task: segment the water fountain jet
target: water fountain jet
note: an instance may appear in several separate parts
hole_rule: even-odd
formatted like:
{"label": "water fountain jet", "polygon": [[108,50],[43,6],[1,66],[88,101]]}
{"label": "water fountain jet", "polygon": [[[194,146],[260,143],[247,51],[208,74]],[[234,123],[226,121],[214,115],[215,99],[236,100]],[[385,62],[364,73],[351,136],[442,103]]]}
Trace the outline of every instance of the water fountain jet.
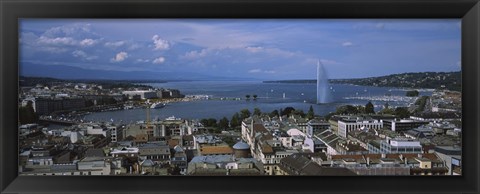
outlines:
{"label": "water fountain jet", "polygon": [[317,104],[321,104],[328,103],[331,101],[331,91],[329,90],[328,83],[328,78],[327,73],[323,65],[320,60],[318,60],[317,65]]}

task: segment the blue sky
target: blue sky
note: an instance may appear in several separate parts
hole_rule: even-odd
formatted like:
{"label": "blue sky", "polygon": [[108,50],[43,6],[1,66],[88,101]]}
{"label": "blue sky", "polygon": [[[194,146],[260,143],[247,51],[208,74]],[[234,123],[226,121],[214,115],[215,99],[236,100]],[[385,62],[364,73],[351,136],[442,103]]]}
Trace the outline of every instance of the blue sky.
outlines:
{"label": "blue sky", "polygon": [[27,62],[42,65],[63,65],[91,69],[126,71],[146,71],[178,74],[189,72],[215,76],[247,77],[265,80],[278,79],[315,79],[316,61],[321,60],[330,78],[346,78],[369,77],[408,72],[443,71],[460,71],[461,35],[460,20],[454,19],[419,20],[354,20],[316,19],[292,20],[202,19],[149,19],[145,20],[133,19],[129,20],[83,19],[21,19],[20,24],[20,62]]}

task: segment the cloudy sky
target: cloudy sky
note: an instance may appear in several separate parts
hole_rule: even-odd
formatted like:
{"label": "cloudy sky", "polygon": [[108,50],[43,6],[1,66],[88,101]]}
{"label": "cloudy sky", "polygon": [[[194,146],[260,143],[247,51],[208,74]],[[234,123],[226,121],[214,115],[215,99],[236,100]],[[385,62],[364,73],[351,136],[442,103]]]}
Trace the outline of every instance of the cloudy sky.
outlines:
{"label": "cloudy sky", "polygon": [[396,73],[435,71],[460,71],[461,38],[460,20],[453,19],[429,20],[326,20],[317,19],[301,20],[250,20],[228,19],[221,20],[205,19],[156,19],[144,20],[54,19],[22,19],[20,23],[20,61],[42,65],[61,65],[92,69],[124,71],[143,71],[177,73],[191,72],[209,75],[256,78],[265,80],[274,79],[310,79],[315,78],[316,61],[320,59],[331,78],[349,78],[378,76]]}

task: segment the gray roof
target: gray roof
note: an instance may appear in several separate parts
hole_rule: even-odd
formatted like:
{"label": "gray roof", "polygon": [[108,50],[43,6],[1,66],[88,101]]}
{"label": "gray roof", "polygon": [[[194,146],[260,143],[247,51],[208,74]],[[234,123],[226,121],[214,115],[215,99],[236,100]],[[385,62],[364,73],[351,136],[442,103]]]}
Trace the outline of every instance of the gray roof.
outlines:
{"label": "gray roof", "polygon": [[149,159],[145,160],[144,160],[141,165],[142,166],[149,167],[150,166],[154,166],[155,163],[151,160]]}
{"label": "gray roof", "polygon": [[85,157],[104,157],[105,155],[105,154],[103,150],[104,149],[94,149],[90,148],[92,149],[88,149],[85,154]]}
{"label": "gray roof", "polygon": [[233,147],[233,149],[240,150],[246,150],[250,149],[250,146],[246,143],[242,141],[240,141],[236,143]]}
{"label": "gray roof", "polygon": [[303,154],[293,154],[283,159],[282,158],[279,167],[283,170],[287,172],[291,175],[310,175],[333,176],[349,176],[356,175],[355,173],[345,168],[338,168],[322,167],[308,158],[308,156]]}
{"label": "gray roof", "polygon": [[146,144],[141,145],[137,148],[139,148],[139,155],[143,156],[148,155],[170,155],[170,148],[166,145],[152,143],[148,143]]}
{"label": "gray roof", "polygon": [[181,146],[177,145],[174,147],[175,152],[184,152],[184,150]]}

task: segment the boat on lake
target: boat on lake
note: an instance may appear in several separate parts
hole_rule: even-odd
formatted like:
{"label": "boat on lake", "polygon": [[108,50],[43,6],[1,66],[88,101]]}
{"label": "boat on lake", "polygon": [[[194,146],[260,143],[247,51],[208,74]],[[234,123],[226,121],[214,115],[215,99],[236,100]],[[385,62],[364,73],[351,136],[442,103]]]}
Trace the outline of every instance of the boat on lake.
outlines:
{"label": "boat on lake", "polygon": [[167,105],[164,103],[153,103],[150,108],[153,109],[157,109],[165,107]]}

